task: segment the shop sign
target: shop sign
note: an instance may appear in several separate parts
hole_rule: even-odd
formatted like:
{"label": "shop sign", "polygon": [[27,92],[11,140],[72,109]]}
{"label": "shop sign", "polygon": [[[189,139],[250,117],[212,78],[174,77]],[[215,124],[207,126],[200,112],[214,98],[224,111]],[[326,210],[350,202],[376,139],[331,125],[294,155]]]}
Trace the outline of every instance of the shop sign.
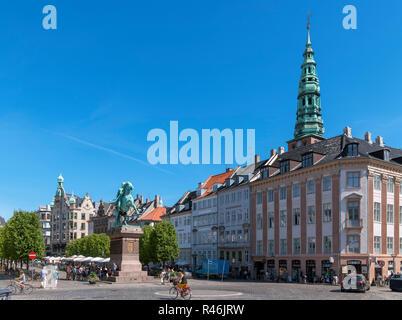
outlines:
{"label": "shop sign", "polygon": [[300,260],[293,260],[292,263],[292,267],[296,268],[294,267],[300,267],[301,265],[301,264]]}
{"label": "shop sign", "polygon": [[346,264],[351,265],[361,265],[361,261],[357,260],[350,260],[346,262],[348,263]]}
{"label": "shop sign", "polygon": [[361,268],[363,274],[367,274],[368,272],[367,266],[363,265],[365,266],[362,266],[362,270]]}

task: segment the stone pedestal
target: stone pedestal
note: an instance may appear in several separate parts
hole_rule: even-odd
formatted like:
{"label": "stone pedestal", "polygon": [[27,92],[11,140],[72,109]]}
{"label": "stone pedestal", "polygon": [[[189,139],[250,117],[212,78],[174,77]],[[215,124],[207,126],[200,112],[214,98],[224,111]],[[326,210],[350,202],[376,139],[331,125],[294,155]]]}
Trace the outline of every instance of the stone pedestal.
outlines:
{"label": "stone pedestal", "polygon": [[142,270],[142,266],[139,260],[139,239],[143,232],[140,227],[123,227],[115,228],[108,232],[108,237],[109,235],[111,243],[110,252],[110,262],[115,263],[120,267],[120,271],[116,271],[108,280],[114,282],[140,282],[153,280],[153,277],[147,276],[147,272]]}

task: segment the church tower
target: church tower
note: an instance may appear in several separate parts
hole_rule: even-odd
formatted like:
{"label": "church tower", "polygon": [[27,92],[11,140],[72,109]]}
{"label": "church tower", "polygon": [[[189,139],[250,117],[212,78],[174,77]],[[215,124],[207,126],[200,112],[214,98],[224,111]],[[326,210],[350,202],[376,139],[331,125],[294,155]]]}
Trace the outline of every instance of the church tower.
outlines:
{"label": "church tower", "polygon": [[306,48],[303,54],[304,60],[301,66],[301,75],[299,83],[297,109],[297,119],[294,132],[294,139],[288,142],[289,150],[295,149],[299,147],[317,142],[323,140],[324,129],[322,117],[321,99],[319,81],[317,74],[316,65],[317,65],[314,59],[314,52],[312,48],[310,36],[310,23],[308,20],[307,27],[307,37]]}

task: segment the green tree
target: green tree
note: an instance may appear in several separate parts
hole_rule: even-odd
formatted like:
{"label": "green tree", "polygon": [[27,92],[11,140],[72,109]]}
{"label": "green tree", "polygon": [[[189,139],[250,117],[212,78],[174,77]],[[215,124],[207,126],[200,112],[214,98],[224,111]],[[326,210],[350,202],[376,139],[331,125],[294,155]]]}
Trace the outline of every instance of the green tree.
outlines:
{"label": "green tree", "polygon": [[93,234],[83,238],[77,239],[67,244],[66,251],[67,256],[77,255],[81,255],[95,257],[102,257],[100,256],[109,257],[110,255],[110,238],[105,234]]}
{"label": "green tree", "polygon": [[171,261],[179,256],[179,247],[178,243],[175,229],[172,223],[168,221],[163,221],[163,222],[156,224],[153,228],[150,238],[150,245],[152,249],[153,253],[153,261],[154,263]]}
{"label": "green tree", "polygon": [[0,229],[0,256],[1,264],[3,264],[3,260],[6,258],[4,248],[4,226],[1,226]]}
{"label": "green tree", "polygon": [[31,251],[35,252],[38,258],[42,258],[44,256],[45,246],[42,232],[39,218],[36,212],[15,211],[13,217],[5,224],[3,232],[4,243],[3,252],[8,260],[9,259],[21,262],[23,261],[28,263],[29,259],[28,255]]}
{"label": "green tree", "polygon": [[141,236],[139,240],[139,258],[140,262],[147,265],[151,262],[155,260],[154,256],[153,255],[153,249],[151,246],[151,242],[150,242],[152,231],[153,233],[153,227],[151,226],[145,226],[141,229],[143,230],[143,234]]}

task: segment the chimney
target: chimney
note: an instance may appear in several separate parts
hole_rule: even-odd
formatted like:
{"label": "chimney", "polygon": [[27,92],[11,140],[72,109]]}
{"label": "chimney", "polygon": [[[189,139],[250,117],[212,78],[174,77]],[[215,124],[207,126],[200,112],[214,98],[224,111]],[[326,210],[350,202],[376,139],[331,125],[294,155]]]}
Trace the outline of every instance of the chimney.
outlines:
{"label": "chimney", "polygon": [[278,148],[278,154],[280,155],[284,153],[285,152],[285,148],[281,146],[281,147]]}
{"label": "chimney", "polygon": [[271,157],[277,154],[277,150],[275,149],[271,149],[270,154]]}
{"label": "chimney", "polygon": [[258,164],[256,163],[260,162],[260,155],[257,155],[256,153],[255,158],[255,163]]}
{"label": "chimney", "polygon": [[370,144],[374,143],[373,142],[372,139],[371,134],[370,132],[366,132],[365,135],[365,141],[369,143]]}
{"label": "chimney", "polygon": [[234,171],[230,168],[228,168],[227,167],[226,172]]}
{"label": "chimney", "polygon": [[350,127],[346,126],[343,131],[345,133],[343,134],[350,138],[352,138],[352,134],[351,131],[352,129]]}
{"label": "chimney", "polygon": [[144,199],[143,195],[141,195],[140,202],[142,205],[144,203]]}
{"label": "chimney", "polygon": [[137,194],[136,200],[139,200],[139,194]]}
{"label": "chimney", "polygon": [[382,136],[378,136],[376,139],[376,143],[380,145],[382,147],[384,147],[383,138]]}
{"label": "chimney", "polygon": [[148,198],[146,198],[146,203],[149,203],[150,201],[150,199]]}
{"label": "chimney", "polygon": [[155,207],[160,207],[160,196],[159,195],[155,195]]}

